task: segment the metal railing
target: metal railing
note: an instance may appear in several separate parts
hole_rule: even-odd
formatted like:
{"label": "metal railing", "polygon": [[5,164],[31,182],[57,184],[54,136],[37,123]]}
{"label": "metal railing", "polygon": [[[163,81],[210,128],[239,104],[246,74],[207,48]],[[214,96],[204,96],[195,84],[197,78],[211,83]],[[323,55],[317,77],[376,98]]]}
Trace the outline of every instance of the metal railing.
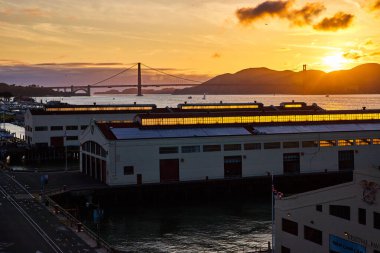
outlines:
{"label": "metal railing", "polygon": [[76,218],[59,205],[53,200],[48,196],[45,196],[45,200],[49,202],[47,203],[54,208],[54,212],[63,216],[67,221],[69,226],[71,227],[76,226],[77,231],[79,232],[83,231],[84,232],[100,246],[104,248],[108,252],[113,253],[120,252],[117,250],[111,245],[103,239],[96,233],[86,226]]}

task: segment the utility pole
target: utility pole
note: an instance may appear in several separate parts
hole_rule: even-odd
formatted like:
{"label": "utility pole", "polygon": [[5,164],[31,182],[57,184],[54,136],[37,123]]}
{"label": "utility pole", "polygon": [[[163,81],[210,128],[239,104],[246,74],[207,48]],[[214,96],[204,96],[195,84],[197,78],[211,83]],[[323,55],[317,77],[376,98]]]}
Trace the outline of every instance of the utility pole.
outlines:
{"label": "utility pole", "polygon": [[137,87],[138,89],[137,96],[143,96],[142,94],[141,79],[141,64],[139,61],[138,66],[138,87]]}

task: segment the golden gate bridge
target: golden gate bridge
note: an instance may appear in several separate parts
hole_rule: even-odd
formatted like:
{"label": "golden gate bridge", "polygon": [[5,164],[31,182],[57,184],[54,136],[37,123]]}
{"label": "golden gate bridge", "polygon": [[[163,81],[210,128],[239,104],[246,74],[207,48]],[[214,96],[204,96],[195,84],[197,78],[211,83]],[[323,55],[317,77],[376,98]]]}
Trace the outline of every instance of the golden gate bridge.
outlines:
{"label": "golden gate bridge", "polygon": [[[91,89],[108,88],[114,88],[137,87],[137,96],[143,96],[142,89],[144,87],[185,87],[196,86],[204,82],[202,81],[194,80],[176,75],[170,74],[160,69],[150,67],[142,63],[135,63],[130,67],[104,79],[88,85],[84,85],[58,86],[52,87],[53,90],[68,93],[72,95],[79,95],[91,96]],[[132,69],[137,66],[137,82],[133,84],[104,84],[104,83],[121,75],[128,71],[132,70]],[[162,76],[168,77],[164,81],[162,77],[157,77],[157,75],[149,75],[149,79],[150,83],[143,83],[142,66],[146,67],[146,70],[153,71],[160,74]]]}

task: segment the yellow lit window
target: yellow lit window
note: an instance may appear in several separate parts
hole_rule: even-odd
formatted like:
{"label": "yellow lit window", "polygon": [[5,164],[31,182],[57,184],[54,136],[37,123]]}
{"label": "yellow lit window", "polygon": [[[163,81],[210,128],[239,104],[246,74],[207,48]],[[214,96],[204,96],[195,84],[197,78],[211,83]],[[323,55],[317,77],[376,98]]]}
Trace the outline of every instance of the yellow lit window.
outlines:
{"label": "yellow lit window", "polygon": [[83,111],[81,112],[90,111],[121,111],[126,110],[126,111],[130,110],[131,111],[146,111],[151,110],[154,108],[150,106],[119,106],[115,107],[64,107],[48,108],[44,109],[49,112],[68,112]]}
{"label": "yellow lit window", "polygon": [[300,108],[304,106],[301,104],[285,104],[284,107],[287,108]]}
{"label": "yellow lit window", "polygon": [[338,146],[350,146],[354,145],[354,140],[338,140]]}
{"label": "yellow lit window", "polygon": [[380,145],[380,138],[373,138],[372,144],[373,143],[375,145]]}
{"label": "yellow lit window", "polygon": [[244,104],[240,105],[236,104],[237,105],[224,104],[220,104],[222,105],[183,105],[182,104],[181,109],[186,110],[213,110],[232,109],[255,109],[259,108],[259,105],[255,104]]}
{"label": "yellow lit window", "polygon": [[253,123],[265,123],[288,122],[319,122],[330,121],[367,120],[380,120],[380,113],[373,113],[369,114],[361,113],[354,114],[350,114],[320,114],[298,115],[269,115],[247,116],[218,116],[196,117],[163,118],[151,119],[148,120],[144,119],[141,122],[142,125],[186,125],[209,124],[230,124]]}
{"label": "yellow lit window", "polygon": [[363,139],[356,139],[356,145],[369,145],[371,142],[371,140],[367,138]]}
{"label": "yellow lit window", "polygon": [[322,147],[327,147],[336,146],[336,141],[334,140],[320,140],[319,144],[321,148]]}

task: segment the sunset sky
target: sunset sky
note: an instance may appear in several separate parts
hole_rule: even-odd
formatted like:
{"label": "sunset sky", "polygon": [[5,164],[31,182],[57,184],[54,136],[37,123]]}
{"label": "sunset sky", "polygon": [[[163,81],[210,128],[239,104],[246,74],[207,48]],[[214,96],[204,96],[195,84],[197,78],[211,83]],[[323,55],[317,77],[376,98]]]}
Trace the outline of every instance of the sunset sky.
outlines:
{"label": "sunset sky", "polygon": [[[0,0],[0,82],[22,82],[20,76],[36,76],[41,79],[48,72],[47,80],[55,79],[59,83],[86,79],[69,79],[80,72],[93,81],[101,75],[91,78],[86,70],[95,68],[117,71],[138,62],[176,74],[182,74],[203,80],[208,77],[228,72],[233,73],[242,69],[253,67],[266,67],[277,70],[285,70],[302,71],[302,64],[307,64],[308,68],[326,71],[351,68],[363,63],[380,62],[380,0],[291,0],[287,1],[235,0],[95,0],[88,1],[60,0],[49,1],[36,0]],[[59,71],[61,77],[53,77]]]}

